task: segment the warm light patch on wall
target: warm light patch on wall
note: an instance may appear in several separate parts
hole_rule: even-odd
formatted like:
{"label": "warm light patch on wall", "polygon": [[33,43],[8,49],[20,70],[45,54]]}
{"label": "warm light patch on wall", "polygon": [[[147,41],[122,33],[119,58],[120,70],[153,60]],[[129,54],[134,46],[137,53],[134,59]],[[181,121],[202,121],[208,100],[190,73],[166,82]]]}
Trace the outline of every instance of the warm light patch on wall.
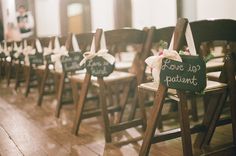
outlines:
{"label": "warm light patch on wall", "polygon": [[68,23],[68,32],[78,33],[82,33],[83,31],[83,8],[82,4],[78,3],[73,3],[69,5],[68,5],[67,9]]}

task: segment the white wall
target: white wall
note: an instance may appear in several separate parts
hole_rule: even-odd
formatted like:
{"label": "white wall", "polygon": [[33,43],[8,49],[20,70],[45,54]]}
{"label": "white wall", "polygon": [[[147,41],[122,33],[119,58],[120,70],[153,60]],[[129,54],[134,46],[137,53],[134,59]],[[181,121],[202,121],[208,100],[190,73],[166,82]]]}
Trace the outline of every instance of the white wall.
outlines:
{"label": "white wall", "polygon": [[37,31],[37,36],[42,37],[57,35],[59,35],[61,34],[60,21],[60,9],[59,4],[60,0],[35,0],[35,14],[36,18],[37,28],[36,33]]}
{"label": "white wall", "polygon": [[183,17],[188,18],[189,21],[195,21],[197,18],[197,1],[199,0],[182,0],[183,2],[183,7],[182,5],[183,13]]}
{"label": "white wall", "polygon": [[156,26],[157,28],[159,27],[172,26],[176,24],[176,19],[177,15],[176,8],[176,0],[132,0],[132,15],[133,21],[132,19],[133,27],[136,28],[142,29],[143,27]]}
{"label": "white wall", "polygon": [[202,19],[211,18],[226,18],[235,19],[236,21],[236,10],[235,12],[236,6],[236,0],[197,0],[197,18],[198,20]]}
{"label": "white wall", "polygon": [[7,28],[7,23],[14,23],[15,25],[16,26],[17,26],[16,17],[16,13],[15,0],[1,0],[2,2],[2,10],[1,10],[3,15],[4,29],[6,32]]}
{"label": "white wall", "polygon": [[98,28],[103,28],[105,30],[113,29],[114,27],[114,23],[113,0],[91,0],[91,7],[92,25],[92,30],[96,30]]}

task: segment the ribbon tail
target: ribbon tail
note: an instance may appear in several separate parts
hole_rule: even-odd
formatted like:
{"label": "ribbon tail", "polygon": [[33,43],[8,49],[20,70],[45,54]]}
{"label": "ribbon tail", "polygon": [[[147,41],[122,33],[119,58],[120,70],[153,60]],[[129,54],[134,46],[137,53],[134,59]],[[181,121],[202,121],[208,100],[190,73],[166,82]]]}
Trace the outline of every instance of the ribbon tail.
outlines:
{"label": "ribbon tail", "polygon": [[74,33],[72,37],[72,42],[73,50],[76,52],[80,52],[81,51],[79,47],[78,42]]}
{"label": "ribbon tail", "polygon": [[87,58],[82,58],[84,59],[80,62],[80,66],[84,65],[87,60]]}

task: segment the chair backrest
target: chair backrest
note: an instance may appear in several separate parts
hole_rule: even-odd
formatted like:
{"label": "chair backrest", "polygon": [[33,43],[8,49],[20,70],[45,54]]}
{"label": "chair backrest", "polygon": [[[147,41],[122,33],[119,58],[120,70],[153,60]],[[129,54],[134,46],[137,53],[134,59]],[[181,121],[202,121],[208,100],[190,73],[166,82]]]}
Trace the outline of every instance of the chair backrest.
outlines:
{"label": "chair backrest", "polygon": [[43,37],[39,38],[39,40],[40,42],[42,47],[48,47],[48,46],[50,42],[51,40],[52,42],[52,37]]}
{"label": "chair backrest", "polygon": [[[147,35],[146,32],[141,30],[128,28],[122,28],[124,29],[119,29],[106,31],[104,32],[105,34],[107,48],[109,49],[110,53],[114,55],[119,52],[123,52],[126,51],[127,45],[131,45],[135,44],[144,45],[145,40]],[[142,51],[142,48],[138,49],[140,50],[141,49]]]}
{"label": "chair backrest", "polygon": [[51,38],[52,42],[52,49],[56,48],[55,47],[55,40],[57,37],[60,45],[61,46],[66,45],[67,37],[65,36],[54,36]]}
{"label": "chair backrest", "polygon": [[143,50],[145,52],[141,54],[143,55],[137,55],[135,59],[134,60],[133,66],[131,70],[137,71],[141,72],[138,82],[138,84],[142,82],[145,78],[145,72],[146,66],[145,59],[151,55],[151,49],[152,49],[154,44],[160,42],[160,41],[164,41],[168,43],[169,44],[171,40],[172,34],[173,36],[174,28],[176,27],[168,27],[157,29],[155,28],[157,27],[152,27],[146,32],[148,32],[147,35],[144,47]]}
{"label": "chair backrest", "polygon": [[138,82],[138,84],[140,83],[142,75],[140,75],[141,71],[144,71],[145,69],[141,67],[145,66],[144,60],[142,56],[145,55],[149,55],[149,51],[145,51],[145,49],[144,49],[147,37],[147,31],[145,30],[132,29],[128,28],[123,28],[125,29],[119,29],[115,30],[105,31],[106,44],[109,51],[112,55],[115,55],[119,53],[120,52],[125,52],[128,45],[130,45],[134,47],[136,53],[131,67],[130,72],[136,74]]}
{"label": "chair backrest", "polygon": [[87,51],[89,51],[91,47],[92,42],[94,34],[95,33],[83,33],[79,34],[76,34],[76,38],[78,42],[80,48],[82,52]]}
{"label": "chair backrest", "polygon": [[171,41],[171,40],[175,27],[171,27],[172,26],[168,27],[160,28],[158,29],[154,27],[151,27],[152,30],[153,28],[153,34],[152,43],[156,43],[162,41],[160,40],[167,42],[169,45]]}
{"label": "chair backrest", "polygon": [[[35,47],[35,38],[28,38],[30,39],[25,39],[25,40],[27,44],[27,46]],[[24,46],[26,45],[23,44],[23,48],[27,48],[25,47]],[[23,42],[24,42],[24,41],[23,40]]]}
{"label": "chair backrest", "polygon": [[[195,45],[197,52],[201,56],[200,50],[200,46],[202,42],[221,41],[225,41],[228,43],[232,42],[236,42],[236,20],[226,19],[220,19],[216,20],[206,20],[191,22],[190,24],[194,40]],[[226,81],[226,76],[225,74],[227,69],[225,68],[223,68],[220,78],[222,82]]]}
{"label": "chair backrest", "polygon": [[218,19],[216,20],[204,20],[192,22],[190,22],[190,24],[192,31],[193,36],[195,45],[198,54],[199,53],[201,56],[200,51],[200,47],[201,43],[205,42],[214,41],[228,41],[228,42],[232,41],[232,42],[236,41],[236,20],[226,19]]}
{"label": "chair backrest", "polygon": [[75,52],[73,48],[73,45],[72,40],[73,34],[69,34],[66,43],[66,47],[69,52],[69,56],[65,56],[61,57],[61,61],[63,70],[66,74],[67,73],[69,72],[73,74],[74,72],[82,69],[83,67],[80,66],[80,62],[83,58],[82,53],[83,55],[83,52],[87,51],[90,49],[93,38],[94,33],[82,33],[80,34],[76,34],[75,36],[79,47],[81,51],[82,52]]}

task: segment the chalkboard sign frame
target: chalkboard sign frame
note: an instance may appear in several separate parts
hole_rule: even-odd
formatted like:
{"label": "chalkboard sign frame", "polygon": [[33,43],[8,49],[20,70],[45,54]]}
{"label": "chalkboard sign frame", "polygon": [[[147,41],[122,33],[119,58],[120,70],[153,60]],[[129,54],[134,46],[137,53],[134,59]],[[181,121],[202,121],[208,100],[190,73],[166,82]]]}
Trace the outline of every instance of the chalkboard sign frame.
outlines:
{"label": "chalkboard sign frame", "polygon": [[42,65],[44,64],[44,60],[43,53],[36,52],[34,55],[29,55],[29,60],[31,65],[37,65],[35,66]]}
{"label": "chalkboard sign frame", "polygon": [[86,61],[86,69],[90,75],[91,74],[92,76],[101,77],[106,77],[110,75],[113,71],[115,67],[115,63],[113,64],[111,64],[106,60],[102,57],[98,56],[95,56],[95,57]]}
{"label": "chalkboard sign frame", "polygon": [[81,60],[82,62],[83,56],[82,52],[69,52],[68,55],[70,56],[61,56],[60,60],[61,60],[62,67],[63,71],[67,73],[68,72],[73,72],[84,69],[85,67],[85,65],[80,66],[80,64]]}
{"label": "chalkboard sign frame", "polygon": [[201,92],[205,89],[206,85],[206,65],[203,59],[198,56],[182,55],[181,56],[183,62],[180,62],[164,58],[162,61],[162,66],[160,74],[160,82],[169,88],[171,88],[184,91],[197,92]]}

